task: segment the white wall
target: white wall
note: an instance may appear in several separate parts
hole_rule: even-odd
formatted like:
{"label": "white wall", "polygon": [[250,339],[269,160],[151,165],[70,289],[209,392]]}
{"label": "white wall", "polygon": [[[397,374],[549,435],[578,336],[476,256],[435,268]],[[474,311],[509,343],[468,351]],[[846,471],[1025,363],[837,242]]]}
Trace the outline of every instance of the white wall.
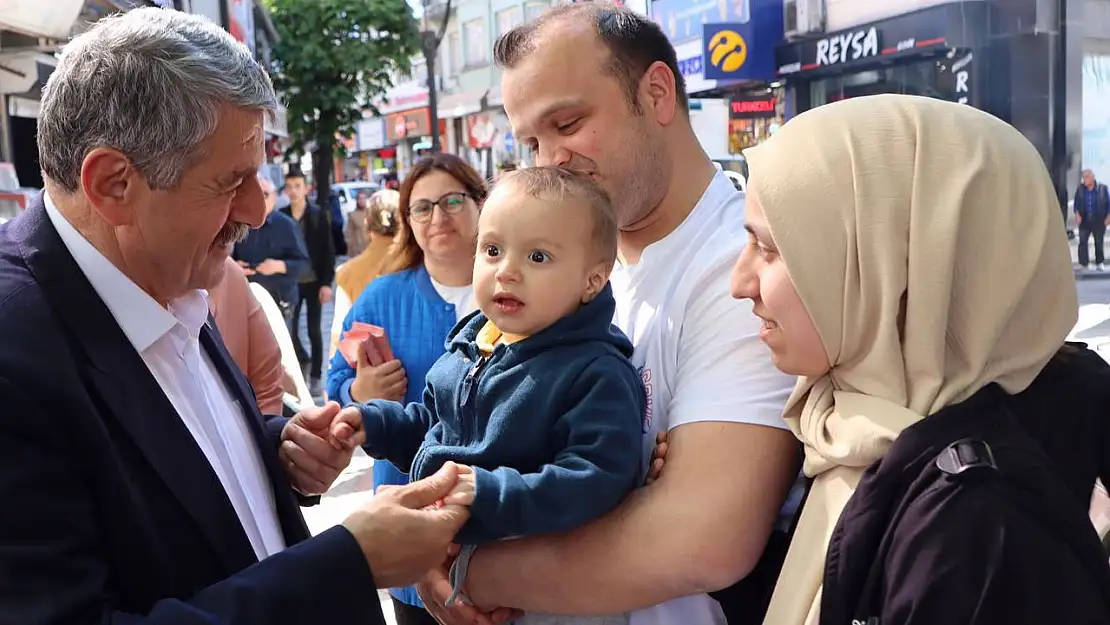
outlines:
{"label": "white wall", "polygon": [[826,0],[826,15],[827,31],[835,31],[849,28],[864,23],[883,19],[904,13],[952,2],[958,0]]}
{"label": "white wall", "polygon": [[1093,170],[1097,179],[1103,182],[1110,181],[1110,56],[1102,55],[1086,55],[1083,61],[1083,109],[1082,118],[1083,146],[1082,168]]}
{"label": "white wall", "polygon": [[189,0],[185,8],[187,12],[207,17],[217,24],[221,24],[221,18],[220,3],[225,0]]}
{"label": "white wall", "polygon": [[726,159],[731,158],[728,151],[728,101],[723,99],[706,99],[701,101],[702,110],[690,110],[691,124],[703,148],[712,159]]}

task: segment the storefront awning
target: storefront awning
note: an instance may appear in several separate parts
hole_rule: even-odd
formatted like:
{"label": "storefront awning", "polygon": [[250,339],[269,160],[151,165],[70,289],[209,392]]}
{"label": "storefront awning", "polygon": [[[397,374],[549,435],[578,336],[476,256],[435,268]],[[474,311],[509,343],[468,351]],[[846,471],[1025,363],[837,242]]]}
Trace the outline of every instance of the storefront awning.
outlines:
{"label": "storefront awning", "polygon": [[71,29],[85,4],[85,0],[51,0],[47,3],[40,0],[4,0],[0,5],[0,30],[11,30],[35,37],[64,40],[69,38]]}
{"label": "storefront awning", "polygon": [[9,94],[17,94],[27,98],[37,100],[40,93],[56,64],[56,59],[49,55],[31,51],[23,51],[12,53],[0,53],[0,95]]}
{"label": "storefront awning", "polygon": [[437,109],[439,118],[450,119],[461,117],[479,112],[482,108],[482,99],[489,92],[485,90],[475,90],[464,92],[445,94],[440,94],[437,101]]}

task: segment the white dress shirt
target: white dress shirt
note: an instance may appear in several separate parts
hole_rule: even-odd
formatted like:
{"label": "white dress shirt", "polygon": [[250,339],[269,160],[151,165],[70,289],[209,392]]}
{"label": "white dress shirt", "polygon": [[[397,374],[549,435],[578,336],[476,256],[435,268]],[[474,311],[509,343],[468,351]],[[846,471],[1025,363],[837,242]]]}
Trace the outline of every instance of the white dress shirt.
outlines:
{"label": "white dress shirt", "polygon": [[259,560],[283,550],[285,545],[276,511],[272,487],[257,447],[252,437],[242,408],[225,385],[199,341],[200,330],[207,321],[209,311],[206,291],[194,291],[170,303],[165,309],[124,274],[78,232],[58,210],[47,194],[45,204],[48,216],[70,254],[107,307],[175,409],[219,479]]}

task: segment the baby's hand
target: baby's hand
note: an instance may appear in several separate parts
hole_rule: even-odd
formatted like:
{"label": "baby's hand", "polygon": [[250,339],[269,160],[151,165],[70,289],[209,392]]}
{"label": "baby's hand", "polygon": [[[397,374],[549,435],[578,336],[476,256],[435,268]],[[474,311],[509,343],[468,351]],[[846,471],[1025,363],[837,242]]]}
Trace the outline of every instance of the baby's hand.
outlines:
{"label": "baby's hand", "polygon": [[473,471],[469,466],[460,464],[458,467],[458,480],[451,492],[441,501],[446,505],[469,505],[473,503],[475,494],[475,476]]}

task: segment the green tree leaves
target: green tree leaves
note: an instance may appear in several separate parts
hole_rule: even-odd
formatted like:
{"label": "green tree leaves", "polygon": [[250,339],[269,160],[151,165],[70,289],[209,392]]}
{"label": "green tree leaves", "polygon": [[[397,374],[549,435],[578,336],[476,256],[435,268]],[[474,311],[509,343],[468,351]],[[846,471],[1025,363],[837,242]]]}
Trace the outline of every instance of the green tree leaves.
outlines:
{"label": "green tree leaves", "polygon": [[265,0],[281,40],[273,46],[273,65],[271,73],[276,88],[284,93],[291,142],[290,151],[301,152],[310,142],[330,156],[338,147],[335,135],[351,136],[364,108],[368,108],[392,86],[391,71],[399,69],[407,71],[412,56],[420,51],[417,23],[406,0]]}

